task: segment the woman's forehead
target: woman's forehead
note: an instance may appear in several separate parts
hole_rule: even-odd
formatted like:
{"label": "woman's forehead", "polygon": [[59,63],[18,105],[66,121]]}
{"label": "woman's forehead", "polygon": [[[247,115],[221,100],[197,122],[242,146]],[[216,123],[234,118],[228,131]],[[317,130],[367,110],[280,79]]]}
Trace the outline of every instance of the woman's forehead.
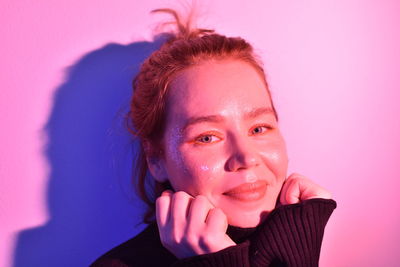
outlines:
{"label": "woman's forehead", "polygon": [[212,61],[203,63],[197,66],[192,67],[180,73],[171,84],[169,94],[168,101],[169,111],[181,113],[182,112],[191,114],[204,115],[229,113],[236,109],[236,112],[248,112],[257,108],[271,108],[271,104],[268,92],[264,82],[257,71],[250,65],[244,62],[237,60],[231,60],[229,61]]}

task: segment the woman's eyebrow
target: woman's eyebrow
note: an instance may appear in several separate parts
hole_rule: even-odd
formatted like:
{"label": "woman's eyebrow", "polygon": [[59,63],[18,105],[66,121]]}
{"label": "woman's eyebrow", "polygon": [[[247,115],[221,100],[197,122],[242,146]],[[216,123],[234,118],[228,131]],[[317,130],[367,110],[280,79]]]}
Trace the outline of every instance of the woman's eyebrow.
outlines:
{"label": "woman's eyebrow", "polygon": [[[184,127],[183,125],[182,132],[183,132],[190,126],[196,124],[204,122],[219,123],[224,121],[225,120],[224,116],[220,115],[207,115],[209,116],[205,116],[191,117],[186,121]],[[268,114],[273,114],[274,112],[272,108],[268,107],[263,107],[261,108],[257,108],[245,113],[244,118],[246,119],[250,119],[255,118],[261,115]]]}
{"label": "woman's eyebrow", "polygon": [[270,107],[260,107],[262,108],[258,108],[251,110],[244,115],[245,119],[250,119],[255,118],[261,115],[270,114],[274,114],[274,110]]}
{"label": "woman's eyebrow", "polygon": [[208,122],[217,123],[222,122],[225,120],[223,116],[221,115],[211,115],[207,116],[191,117],[186,121],[186,122],[183,128],[182,127],[182,132],[184,132],[189,126],[200,123],[204,122]]}

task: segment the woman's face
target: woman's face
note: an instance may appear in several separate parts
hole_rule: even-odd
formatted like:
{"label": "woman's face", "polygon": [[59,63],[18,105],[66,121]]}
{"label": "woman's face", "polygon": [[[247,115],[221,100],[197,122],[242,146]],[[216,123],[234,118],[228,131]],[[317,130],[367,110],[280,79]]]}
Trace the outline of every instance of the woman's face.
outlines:
{"label": "woman's face", "polygon": [[286,176],[287,168],[287,155],[284,141],[273,112],[270,99],[262,79],[252,66],[239,60],[224,60],[222,61],[208,61],[180,72],[170,85],[167,106],[167,121],[162,143],[162,155],[161,164],[167,177],[175,191],[184,191],[193,196],[204,195],[214,206],[222,209],[227,216],[229,224],[240,227],[254,227],[264,220],[269,212],[275,208],[276,201]]}

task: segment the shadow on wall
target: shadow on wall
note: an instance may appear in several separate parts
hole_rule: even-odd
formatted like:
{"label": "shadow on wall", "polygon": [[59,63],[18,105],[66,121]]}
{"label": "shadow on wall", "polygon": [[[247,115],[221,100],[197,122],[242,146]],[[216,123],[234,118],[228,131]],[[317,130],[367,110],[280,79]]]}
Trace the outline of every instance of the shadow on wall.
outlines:
{"label": "shadow on wall", "polygon": [[73,66],[69,68],[66,80],[56,91],[53,107],[45,129],[48,139],[46,154],[51,170],[47,193],[48,209],[50,213],[50,220],[44,226],[19,232],[15,253],[14,266],[86,266],[109,249],[133,236],[143,229],[140,220],[144,205],[134,194],[130,182],[132,156],[136,150],[131,138],[123,124],[123,118],[129,106],[132,79],[139,69],[141,63],[164,42],[166,36],[160,35],[152,42],[139,42],[128,45],[109,44],[86,55]]}

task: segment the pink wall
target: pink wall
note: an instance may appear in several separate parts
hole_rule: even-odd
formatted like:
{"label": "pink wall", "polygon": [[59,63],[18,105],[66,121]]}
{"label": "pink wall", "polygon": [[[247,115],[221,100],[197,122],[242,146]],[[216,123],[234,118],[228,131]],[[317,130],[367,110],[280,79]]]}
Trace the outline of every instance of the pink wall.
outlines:
{"label": "pink wall", "polygon": [[[151,9],[166,6],[167,1],[109,1],[4,1],[0,3],[1,62],[0,122],[0,266],[30,266],[77,266],[89,264],[95,257],[141,230],[144,226],[138,225],[141,206],[129,194],[127,187],[128,139],[121,126],[119,111],[125,107],[130,88],[129,83],[139,64],[158,44],[151,43],[151,29],[160,18],[147,14]],[[400,182],[398,171],[400,164],[400,109],[398,103],[400,96],[400,4],[396,1],[253,1],[248,5],[243,1],[203,1],[205,14],[202,26],[211,27],[224,34],[243,36],[252,42],[263,57],[288,146],[290,158],[290,170],[302,173],[331,190],[338,205],[327,226],[321,256],[321,266],[397,266],[399,261],[400,227],[399,205],[396,196]]]}

